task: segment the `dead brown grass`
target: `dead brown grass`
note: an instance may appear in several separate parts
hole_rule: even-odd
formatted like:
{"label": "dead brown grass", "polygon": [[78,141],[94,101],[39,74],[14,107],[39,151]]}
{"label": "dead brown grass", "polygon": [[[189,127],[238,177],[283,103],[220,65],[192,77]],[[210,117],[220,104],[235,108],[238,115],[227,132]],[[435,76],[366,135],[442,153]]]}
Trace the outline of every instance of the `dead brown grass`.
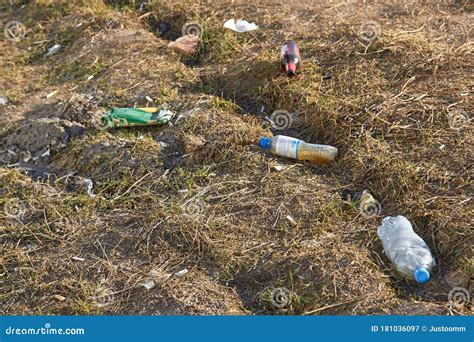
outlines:
{"label": "dead brown grass", "polygon": [[[27,37],[18,43],[0,40],[0,94],[10,98],[0,117],[1,206],[0,219],[1,270],[0,313],[7,314],[470,314],[472,307],[451,308],[446,298],[451,287],[460,286],[472,291],[472,123],[453,124],[453,113],[472,115],[472,5],[467,2],[434,1],[422,4],[393,1],[361,5],[354,1],[317,1],[290,7],[261,1],[254,5],[240,5],[153,1],[140,12],[138,1],[41,1],[6,9],[0,23],[15,19],[29,27]],[[401,278],[389,265],[375,231],[383,216],[366,217],[340,198],[343,189],[354,191],[369,189],[382,204],[382,215],[405,214],[431,248],[439,264],[430,283],[420,287]],[[336,145],[341,153],[335,164],[323,167],[272,157],[254,145],[260,136],[273,133],[266,117],[279,108],[297,114],[290,129],[280,132],[314,142]],[[113,106],[141,106],[166,104],[179,115],[197,107],[193,116],[167,128],[150,127],[100,131],[93,124],[101,112]],[[196,20],[204,27],[202,50],[198,56],[183,58],[165,50],[166,42],[179,36],[182,24]],[[278,51],[284,39],[296,39],[302,52],[302,69],[297,79],[289,79],[279,72]],[[236,34],[222,29],[223,20],[234,17],[256,22],[261,29],[248,34]],[[368,19],[380,24],[380,37],[369,44],[358,36],[359,26]],[[291,303],[281,309],[271,304],[271,291],[281,286],[291,291]],[[56,177],[42,182],[24,174],[25,165],[55,173]],[[94,198],[70,180],[77,175],[94,180]],[[85,133],[61,143],[68,123],[83,127]],[[47,59],[44,54],[56,42],[65,47]],[[42,135],[44,122],[53,122],[51,129],[61,135]],[[165,22],[170,30],[160,36],[155,30]],[[190,271],[180,278],[174,274],[186,267]],[[34,159],[49,148],[51,155]]]}

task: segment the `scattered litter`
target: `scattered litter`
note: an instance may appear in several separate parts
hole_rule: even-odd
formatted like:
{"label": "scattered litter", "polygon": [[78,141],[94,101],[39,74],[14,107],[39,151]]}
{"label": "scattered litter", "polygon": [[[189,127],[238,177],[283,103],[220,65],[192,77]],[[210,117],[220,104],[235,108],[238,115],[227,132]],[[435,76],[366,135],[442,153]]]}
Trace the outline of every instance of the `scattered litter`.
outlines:
{"label": "scattered litter", "polygon": [[242,33],[258,29],[258,26],[254,23],[250,23],[244,20],[240,20],[230,19],[224,23],[224,27],[232,30],[236,32]]}
{"label": "scattered litter", "polygon": [[294,225],[295,226],[297,226],[297,222],[289,215],[286,216],[286,217],[290,223]]}
{"label": "scattered litter", "polygon": [[3,96],[0,96],[0,106],[4,106],[4,105],[8,104],[9,101],[7,97]]}
{"label": "scattered litter", "polygon": [[59,301],[61,302],[67,299],[65,297],[58,294],[57,294],[53,296],[55,297],[54,298]]}
{"label": "scattered litter", "polygon": [[382,225],[378,227],[377,234],[382,241],[384,252],[399,272],[408,278],[413,279],[422,284],[428,281],[430,277],[430,271],[436,264],[429,247],[421,237],[415,233],[411,224],[408,219],[400,215],[395,217],[385,217],[382,222]]}
{"label": "scattered litter", "polygon": [[285,169],[285,166],[283,165],[273,165],[272,168],[274,170],[278,172],[279,172]]}
{"label": "scattered litter", "polygon": [[41,153],[41,157],[51,156],[50,155],[50,149],[47,149],[42,155]]}
{"label": "scattered litter", "polygon": [[101,119],[101,128],[114,127],[144,126],[151,125],[163,125],[169,122],[174,114],[171,111],[154,107],[149,107],[147,108],[114,108],[105,114]]}
{"label": "scattered litter", "polygon": [[85,260],[84,258],[76,256],[73,256],[71,259],[75,261],[77,261],[84,262]]}
{"label": "scattered litter", "polygon": [[148,280],[144,282],[141,285],[147,289],[148,290],[152,289],[155,285],[155,282],[152,280]]}
{"label": "scattered litter", "polygon": [[94,75],[91,75],[87,77],[87,79],[88,81],[94,78]]}
{"label": "scattered litter", "polygon": [[289,158],[300,160],[306,160],[321,164],[326,164],[334,161],[338,152],[338,148],[328,145],[310,144],[296,138],[281,135],[277,135],[272,138],[266,137],[262,137],[259,142],[260,147],[266,150],[270,150],[273,154]]}
{"label": "scattered litter", "polygon": [[148,102],[153,102],[153,99],[151,97],[147,96],[145,97]]}
{"label": "scattered litter", "polygon": [[175,41],[168,43],[167,48],[174,51],[187,55],[193,54],[197,52],[199,44],[200,39],[197,35],[191,34],[189,34],[184,36],[180,37]]}
{"label": "scattered litter", "polygon": [[95,196],[93,193],[93,182],[91,179],[87,178],[84,178],[80,180],[79,183],[84,185],[86,188],[87,195],[92,198],[95,198]]}
{"label": "scattered litter", "polygon": [[52,55],[61,49],[62,46],[60,44],[56,44],[54,45],[48,49],[48,52],[44,55],[46,56],[50,56]]}
{"label": "scattered litter", "polygon": [[58,91],[56,90],[46,95],[45,98],[49,98],[55,95]]}
{"label": "scattered litter", "polygon": [[185,269],[179,271],[175,273],[174,272],[174,276],[179,277],[181,277],[188,273],[188,269],[185,268]]}
{"label": "scattered litter", "polygon": [[282,70],[286,72],[288,76],[296,76],[296,72],[299,65],[300,59],[300,54],[299,49],[295,41],[288,41],[282,45],[280,56],[281,66]]}

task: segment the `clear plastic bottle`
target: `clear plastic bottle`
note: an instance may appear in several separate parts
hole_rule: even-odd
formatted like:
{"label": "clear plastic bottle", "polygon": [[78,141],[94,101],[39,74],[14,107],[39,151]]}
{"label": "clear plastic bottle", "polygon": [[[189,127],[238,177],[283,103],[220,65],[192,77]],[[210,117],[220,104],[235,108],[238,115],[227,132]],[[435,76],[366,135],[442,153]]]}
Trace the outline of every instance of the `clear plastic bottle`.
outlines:
{"label": "clear plastic bottle", "polygon": [[420,284],[427,282],[430,278],[430,271],[436,264],[429,248],[423,239],[415,233],[410,222],[403,216],[400,215],[395,217],[388,216],[383,219],[382,223],[377,232],[383,244],[384,252],[397,269],[397,270],[408,278],[416,280]]}
{"label": "clear plastic bottle", "polygon": [[299,139],[281,135],[277,135],[272,138],[266,137],[262,137],[259,142],[259,146],[264,149],[269,150],[274,154],[285,157],[300,160],[306,160],[321,164],[326,164],[334,161],[339,150],[335,147],[327,145],[310,144]]}

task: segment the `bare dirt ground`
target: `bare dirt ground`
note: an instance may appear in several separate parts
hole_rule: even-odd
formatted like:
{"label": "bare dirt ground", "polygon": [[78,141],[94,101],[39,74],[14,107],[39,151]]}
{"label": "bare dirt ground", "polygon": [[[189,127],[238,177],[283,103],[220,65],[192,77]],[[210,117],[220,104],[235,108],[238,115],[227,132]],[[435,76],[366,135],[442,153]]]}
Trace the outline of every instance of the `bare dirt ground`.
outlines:
{"label": "bare dirt ground", "polygon": [[[4,1],[0,3],[0,28],[17,19],[25,26],[25,36],[15,42],[0,36],[0,96],[8,97],[8,103],[0,106],[0,314],[472,314],[472,305],[449,306],[448,294],[454,286],[473,291],[472,227],[473,105],[473,8],[472,1],[306,1],[291,6],[278,1],[231,2],[191,1]],[[406,215],[430,247],[438,263],[430,282],[421,286],[400,278],[384,255],[376,231],[384,215]],[[288,134],[310,142],[330,144],[339,148],[338,161],[326,167],[271,156],[256,145],[260,135]],[[194,110],[193,115],[169,126],[100,130],[94,122],[110,107],[157,106],[165,104],[178,115]],[[183,24],[196,21],[203,27],[202,48],[197,56],[183,57],[165,49],[168,42],[180,37]],[[286,39],[298,41],[303,64],[298,78],[288,79],[279,69],[279,48]],[[381,212],[366,216],[342,195],[368,189],[381,202]],[[225,19],[243,18],[260,26],[256,31],[239,34],[222,28]],[[292,113],[292,123],[284,130],[273,129],[267,118],[277,109]],[[280,306],[271,301],[277,288],[287,288],[290,299]],[[85,179],[92,179],[94,198],[86,194]],[[54,43],[63,47],[53,55],[44,56]]]}

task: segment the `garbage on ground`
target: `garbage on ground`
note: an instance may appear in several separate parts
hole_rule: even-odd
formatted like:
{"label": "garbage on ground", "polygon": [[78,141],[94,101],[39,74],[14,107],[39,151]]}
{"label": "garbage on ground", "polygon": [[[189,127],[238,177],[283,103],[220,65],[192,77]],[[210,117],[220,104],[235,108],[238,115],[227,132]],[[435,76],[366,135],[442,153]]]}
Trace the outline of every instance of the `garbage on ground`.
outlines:
{"label": "garbage on ground", "polygon": [[421,237],[415,233],[410,222],[403,216],[400,215],[395,217],[388,216],[383,219],[382,224],[378,229],[377,234],[382,241],[384,252],[400,273],[409,279],[413,279],[421,284],[426,283],[430,278],[430,271],[436,264],[429,247]]}
{"label": "garbage on ground", "polygon": [[87,178],[82,178],[84,179],[80,179],[78,183],[85,186],[87,195],[92,198],[95,198],[95,196],[93,193],[93,182],[91,179]]}
{"label": "garbage on ground", "polygon": [[278,172],[279,172],[285,169],[285,166],[283,165],[273,165],[272,168],[274,170]]}
{"label": "garbage on ground", "polygon": [[295,41],[288,41],[282,45],[280,56],[281,66],[282,70],[286,72],[288,76],[296,76],[296,72],[300,62],[300,54],[299,49]]}
{"label": "garbage on ground", "polygon": [[57,294],[53,296],[55,297],[54,298],[59,301],[61,302],[67,299],[63,296],[58,294]]}
{"label": "garbage on ground", "polygon": [[155,285],[155,282],[151,279],[149,280],[147,280],[141,284],[142,286],[148,290],[152,289]]}
{"label": "garbage on ground", "polygon": [[200,40],[199,36],[193,34],[189,34],[180,37],[174,41],[169,43],[168,42],[167,48],[173,51],[187,55],[195,54],[198,50]]}
{"label": "garbage on ground", "polygon": [[286,217],[289,222],[293,225],[296,226],[297,224],[297,222],[293,219],[291,215],[287,215]]}
{"label": "garbage on ground", "polygon": [[188,269],[185,268],[185,269],[179,271],[175,273],[174,272],[174,276],[179,277],[181,277],[188,273]]}
{"label": "garbage on ground", "polygon": [[236,32],[242,33],[258,29],[258,26],[254,23],[250,23],[244,20],[240,20],[230,19],[224,23],[224,27],[232,30]]}
{"label": "garbage on ground", "polygon": [[45,55],[45,56],[49,56],[52,55],[61,49],[62,46],[60,44],[56,44],[54,45],[48,49],[48,51]]}
{"label": "garbage on ground", "polygon": [[47,94],[48,95],[43,96],[48,99],[49,98],[55,95],[58,91],[56,90],[52,92]]}
{"label": "garbage on ground", "polygon": [[155,107],[150,107],[146,108],[114,108],[105,114],[101,119],[101,127],[107,128],[110,127],[124,127],[137,126],[160,125],[167,124],[174,114],[171,111]]}
{"label": "garbage on ground", "polygon": [[307,143],[299,139],[281,135],[277,135],[272,138],[266,137],[262,137],[259,142],[259,146],[264,149],[269,150],[274,154],[280,156],[300,160],[306,160],[321,164],[327,164],[333,162],[337,156],[338,150],[337,148],[332,146]]}
{"label": "garbage on ground", "polygon": [[0,106],[4,106],[4,105],[8,104],[9,101],[7,97],[3,96],[0,96]]}
{"label": "garbage on ground", "polygon": [[84,262],[85,260],[84,258],[76,256],[73,256],[71,259],[75,261],[77,261]]}

